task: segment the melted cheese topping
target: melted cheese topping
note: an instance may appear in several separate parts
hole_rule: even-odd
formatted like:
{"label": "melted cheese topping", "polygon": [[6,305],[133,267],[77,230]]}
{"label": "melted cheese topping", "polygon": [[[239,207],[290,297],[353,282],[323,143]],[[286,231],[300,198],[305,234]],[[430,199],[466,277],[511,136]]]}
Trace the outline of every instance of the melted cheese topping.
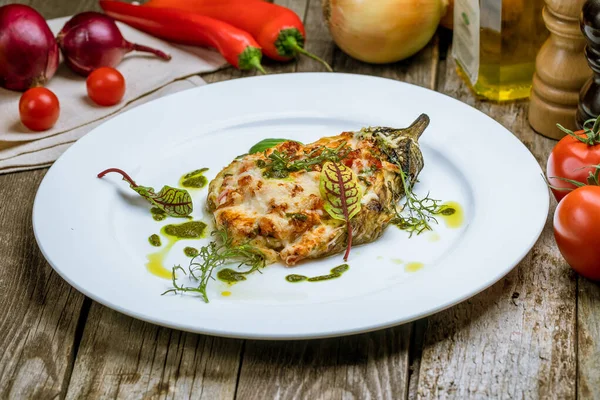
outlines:
{"label": "melted cheese topping", "polygon": [[[275,149],[271,149],[265,154],[261,153],[246,156],[242,159],[233,162],[219,173],[210,185],[208,200],[209,207],[213,212],[217,228],[227,228],[234,241],[240,243],[250,240],[265,253],[271,262],[281,259],[288,265],[293,265],[306,258],[315,258],[331,250],[341,236],[345,237],[345,223],[331,218],[325,211],[319,189],[320,165],[316,165],[309,171],[301,171],[290,173],[288,178],[277,179],[264,177],[264,169],[257,166],[257,161],[262,160],[268,162],[267,156]],[[353,151],[342,161],[360,177],[360,184],[363,194],[362,205],[379,200],[379,196],[369,186],[382,179],[383,169],[387,167],[379,161],[382,157],[371,142],[356,139],[352,133],[344,133],[339,136],[321,139],[315,143],[303,147],[294,142],[285,142],[274,148],[293,157],[302,157],[306,152],[319,146],[335,148],[345,141]],[[398,167],[388,164],[390,169]]]}

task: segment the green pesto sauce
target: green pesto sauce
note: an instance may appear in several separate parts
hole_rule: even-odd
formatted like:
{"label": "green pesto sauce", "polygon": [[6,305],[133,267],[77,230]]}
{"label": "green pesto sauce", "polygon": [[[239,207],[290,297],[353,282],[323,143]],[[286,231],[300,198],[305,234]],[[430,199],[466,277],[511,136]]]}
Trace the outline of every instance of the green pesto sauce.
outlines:
{"label": "green pesto sauce", "polygon": [[209,168],[201,168],[186,174],[181,177],[179,183],[181,187],[187,188],[200,189],[207,185],[208,179],[203,175]]}
{"label": "green pesto sauce", "polygon": [[311,282],[315,282],[329,280],[341,277],[341,274],[328,274],[330,275],[325,275],[308,278],[308,281]]}
{"label": "green pesto sauce", "polygon": [[150,211],[154,220],[157,221],[161,221],[165,219],[166,219],[167,215],[164,211],[157,207],[152,207]]}
{"label": "green pesto sauce", "polygon": [[197,249],[193,247],[185,247],[184,250],[183,249],[185,255],[189,257],[195,257],[199,254],[198,249]]}
{"label": "green pesto sauce", "polygon": [[340,275],[349,270],[349,265],[347,264],[343,264],[341,265],[336,267],[331,270],[331,273],[334,274],[340,274]]}
{"label": "green pesto sauce", "polygon": [[207,225],[203,222],[199,221],[190,221],[180,224],[172,224],[166,225],[160,230],[163,234],[174,237],[180,239],[195,239],[202,238],[205,233]]}
{"label": "green pesto sauce", "polygon": [[217,274],[217,278],[222,281],[231,284],[241,281],[245,281],[247,279],[244,272],[239,272],[229,268],[227,268],[220,270]]}
{"label": "green pesto sauce", "polygon": [[343,264],[332,269],[330,274],[313,277],[308,277],[301,275],[294,274],[288,275],[284,278],[291,283],[303,282],[301,281],[315,282],[328,280],[335,279],[341,277],[343,273],[350,269],[348,264]]}
{"label": "green pesto sauce", "polygon": [[302,275],[292,274],[290,275],[288,275],[284,278],[289,282],[293,283],[297,282],[300,282],[308,279],[308,277]]}
{"label": "green pesto sauce", "polygon": [[152,234],[148,239],[149,242],[152,246],[159,247],[161,246],[161,241],[160,237],[156,234]]}
{"label": "green pesto sauce", "polygon": [[[173,224],[162,226],[161,233],[166,236],[166,244],[159,250],[153,253],[147,255],[148,262],[146,264],[148,271],[152,274],[165,279],[172,279],[172,269],[165,267],[165,259],[174,245],[180,240],[185,239],[198,239],[204,237],[207,226],[205,223],[198,221],[191,221],[180,224]],[[159,240],[160,238],[156,235]]]}

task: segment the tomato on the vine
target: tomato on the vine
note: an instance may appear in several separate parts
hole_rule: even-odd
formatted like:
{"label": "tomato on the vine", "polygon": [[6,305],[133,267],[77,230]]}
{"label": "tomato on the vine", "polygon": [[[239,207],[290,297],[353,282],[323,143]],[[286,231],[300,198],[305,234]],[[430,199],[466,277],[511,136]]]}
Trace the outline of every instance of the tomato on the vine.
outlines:
{"label": "tomato on the vine", "polygon": [[60,105],[57,96],[51,91],[43,87],[36,87],[28,90],[22,94],[19,103],[19,111],[21,122],[28,128],[34,131],[43,131],[52,128],[58,120],[60,112]]}
{"label": "tomato on the vine", "polygon": [[569,265],[582,276],[594,280],[600,280],[600,186],[582,186],[567,194],[557,207],[554,217],[554,234],[559,250]]}
{"label": "tomato on the vine", "polygon": [[86,81],[86,84],[88,95],[92,101],[101,106],[111,106],[120,102],[124,95],[126,87],[123,75],[116,69],[109,67],[102,67],[93,71],[88,77]]}
{"label": "tomato on the vine", "polygon": [[[578,187],[566,180],[571,180],[583,183],[587,183],[591,173],[595,170],[589,166],[600,164],[600,116],[599,119],[587,121],[585,129],[580,131],[572,132],[561,127],[568,135],[559,141],[552,151],[547,163],[547,177],[556,200],[560,202],[569,192],[569,191]],[[594,122],[593,128],[589,128],[589,125]]]}

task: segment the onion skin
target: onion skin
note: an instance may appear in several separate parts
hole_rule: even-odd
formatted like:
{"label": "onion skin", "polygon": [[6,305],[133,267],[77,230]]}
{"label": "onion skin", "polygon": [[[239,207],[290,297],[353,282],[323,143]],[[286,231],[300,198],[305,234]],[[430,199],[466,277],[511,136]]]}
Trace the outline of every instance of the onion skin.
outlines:
{"label": "onion skin", "polygon": [[83,76],[87,76],[96,69],[102,67],[117,67],[128,52],[135,51],[150,52],[163,59],[170,60],[170,56],[159,50],[128,42],[122,35],[114,20],[109,16],[96,12],[83,12],[73,17],[66,23],[57,36],[57,41],[63,55],[65,63],[71,70]]}
{"label": "onion skin", "polygon": [[323,0],[323,12],[331,34],[337,45],[346,53],[352,57],[365,62],[377,64],[396,62],[410,57],[426,46],[433,36],[439,24],[441,17],[445,14],[447,1],[443,0]]}
{"label": "onion skin", "polygon": [[448,0],[448,5],[445,13],[440,22],[440,25],[448,29],[452,30],[453,28],[454,0]]}
{"label": "onion skin", "polygon": [[29,6],[16,4],[11,4],[0,7],[0,86],[10,90],[23,91],[36,86],[43,86],[56,72],[59,61],[59,52],[55,39],[46,21],[39,13]]}

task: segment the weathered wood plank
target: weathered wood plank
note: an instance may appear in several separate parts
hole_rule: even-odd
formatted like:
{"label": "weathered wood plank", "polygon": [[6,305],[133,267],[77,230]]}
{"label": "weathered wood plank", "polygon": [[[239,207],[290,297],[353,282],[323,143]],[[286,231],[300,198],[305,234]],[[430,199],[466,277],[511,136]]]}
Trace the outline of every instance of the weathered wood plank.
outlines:
{"label": "weathered wood plank", "polygon": [[243,359],[237,395],[240,399],[388,399],[406,397],[407,352],[411,326],[407,324],[399,327],[361,335],[339,338],[305,341],[278,342],[256,341],[247,341]]}
{"label": "weathered wood plank", "polygon": [[[409,347],[412,324],[402,326],[377,332],[344,338],[285,342],[246,341],[237,393],[239,399],[292,399],[315,398],[325,399],[352,398],[360,399],[395,398],[406,398],[409,376]],[[323,21],[320,0],[310,0],[306,14],[305,24],[308,39],[307,50],[328,61],[336,71],[383,76],[430,87],[437,72],[437,41],[433,43],[409,61],[390,65],[374,66],[356,61],[342,53],[334,44]],[[325,71],[322,66],[310,58],[302,57],[298,61],[298,71]]]}
{"label": "weathered wood plank", "polygon": [[583,399],[600,399],[600,284],[592,282],[579,276],[578,281],[578,293],[577,318],[578,344],[577,350],[578,368],[578,375],[577,379],[578,385],[578,398]]}
{"label": "weathered wood plank", "polygon": [[[0,253],[1,257],[0,274],[0,398],[55,398],[64,396],[67,388],[77,344],[78,321],[84,302],[84,296],[72,288],[57,275],[46,262],[38,248],[32,232],[31,212],[36,191],[46,170],[26,172],[0,176]],[[0,6],[11,3],[30,4],[46,18],[56,18],[86,9],[96,9],[97,3],[93,0],[85,0],[73,3],[62,3],[37,0],[24,1],[0,0]]]}
{"label": "weathered wood plank", "polygon": [[[243,341],[208,337],[163,328],[136,320],[94,303],[90,310],[68,391],[67,398],[178,398],[232,399],[234,395]],[[202,77],[209,83],[255,75],[256,71],[239,71],[231,67]],[[292,71],[296,64],[288,63],[283,67]]]}
{"label": "weathered wood plank", "polygon": [[0,245],[1,262],[0,267],[0,398],[54,398],[65,392],[71,369],[77,323],[84,297],[60,278],[46,262],[36,244],[32,230],[31,212],[34,196],[45,171],[37,171],[0,176]]}
{"label": "weathered wood plank", "polygon": [[[223,339],[188,333],[161,327],[140,321],[114,311],[94,302],[91,307],[73,370],[67,395],[69,399],[119,398],[228,399],[234,398],[237,377],[240,364],[241,340]],[[253,75],[255,72],[242,72],[229,68],[203,77],[209,82]]]}
{"label": "weathered wood plank", "polygon": [[[301,0],[305,7],[304,16],[304,22],[306,33],[306,42],[304,48],[309,52],[319,57],[327,62],[333,67],[335,45],[332,41],[325,23],[322,18],[321,0]],[[327,68],[317,61],[305,56],[299,55],[297,62],[297,71],[302,72],[326,72]],[[286,3],[290,3],[295,0],[285,0]],[[283,3],[283,0],[278,0],[277,3]],[[298,14],[302,16],[297,10]]]}
{"label": "weathered wood plank", "polygon": [[52,19],[75,14],[84,11],[101,11],[97,1],[95,0],[82,0],[75,2],[52,1],[36,0],[0,0],[0,6],[14,3],[30,5],[43,15],[43,17],[47,19]]}
{"label": "weathered wood plank", "polygon": [[234,399],[235,384],[238,371],[242,341],[203,336],[160,327],[131,318],[93,302],[84,332],[67,395],[68,399],[124,398],[223,399]]}
{"label": "weathered wood plank", "polygon": [[[576,390],[575,277],[560,255],[554,241],[550,216],[541,238],[520,265],[505,278],[482,293],[465,302],[429,318],[419,373],[418,397],[426,398],[574,398]],[[476,107],[501,123],[521,139],[543,166],[555,142],[533,133],[527,122],[527,101],[501,105],[475,100],[456,73],[454,61],[449,59],[440,63],[439,90]],[[485,132],[473,132],[472,135],[485,135]]]}

